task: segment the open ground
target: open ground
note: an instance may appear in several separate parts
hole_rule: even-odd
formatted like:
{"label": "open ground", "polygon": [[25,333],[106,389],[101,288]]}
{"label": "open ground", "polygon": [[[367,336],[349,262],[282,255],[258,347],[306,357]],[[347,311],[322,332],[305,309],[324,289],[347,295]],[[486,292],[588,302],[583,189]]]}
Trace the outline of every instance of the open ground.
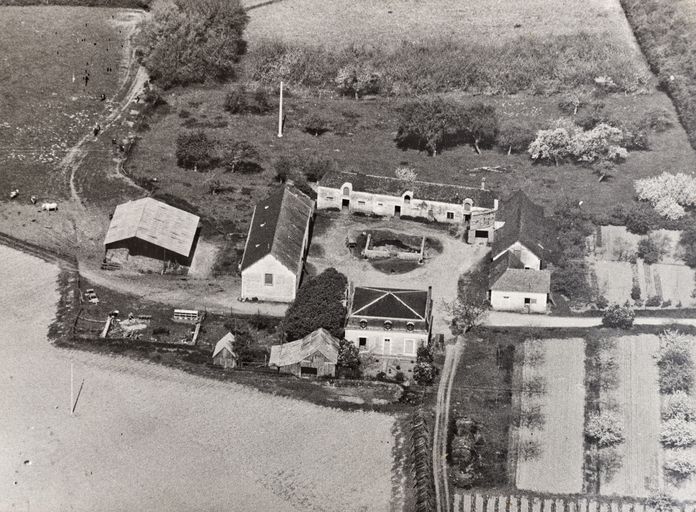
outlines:
{"label": "open ground", "polygon": [[[7,385],[0,402],[5,417],[0,446],[0,508],[50,510],[70,507],[74,510],[123,510],[159,508],[213,510],[224,504],[229,510],[390,510],[394,418],[374,413],[353,414],[262,394],[243,387],[192,376],[173,369],[117,357],[57,349],[46,341],[46,331],[55,314],[57,268],[28,256],[0,246],[3,261],[2,278],[7,291],[1,299],[3,332],[0,336],[0,346]],[[74,416],[70,415],[70,364],[74,365],[75,395],[79,395]]]}

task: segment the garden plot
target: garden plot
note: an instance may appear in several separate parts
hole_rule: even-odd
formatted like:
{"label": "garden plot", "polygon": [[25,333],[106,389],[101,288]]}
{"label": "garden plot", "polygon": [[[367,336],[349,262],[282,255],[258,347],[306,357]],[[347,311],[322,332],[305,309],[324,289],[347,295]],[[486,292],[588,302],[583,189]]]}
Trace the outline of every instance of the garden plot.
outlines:
{"label": "garden plot", "polygon": [[617,303],[621,304],[630,299],[633,280],[633,276],[631,264],[627,262],[610,261],[596,260],[593,264],[597,278],[598,293],[606,298],[611,303]]}
{"label": "garden plot", "polygon": [[618,388],[612,394],[620,405],[620,412],[623,422],[625,441],[616,446],[619,464],[611,474],[611,478],[606,478],[600,482],[600,492],[604,495],[615,495],[642,497],[648,497],[660,485],[662,472],[662,457],[659,439],[661,422],[660,415],[660,401],[657,366],[654,357],[659,348],[659,338],[654,335],[640,335],[617,338],[616,349],[618,366]]}
{"label": "garden plot", "polygon": [[[600,226],[601,234],[596,238],[595,255],[600,259],[608,261],[627,261],[637,250],[639,241],[645,237],[628,232],[624,226]],[[683,264],[681,249],[679,243],[681,231],[660,229],[651,232],[650,236],[663,251],[661,262],[666,263]]]}
{"label": "garden plot", "polygon": [[650,266],[655,284],[657,294],[661,296],[663,301],[671,301],[673,306],[680,304],[684,307],[692,307],[696,304],[696,300],[693,296],[695,279],[696,275],[694,269],[684,265],[656,264]]}
{"label": "garden plot", "polygon": [[[583,338],[532,340],[525,341],[525,360],[522,379],[521,411],[534,411],[537,407],[540,414],[539,428],[531,428],[523,423],[518,432],[520,452],[518,456],[516,483],[519,489],[541,492],[560,493],[581,493],[583,484],[583,435],[585,399],[584,376],[585,344]],[[539,386],[543,389],[538,393],[526,393]],[[532,360],[529,356],[533,351],[541,354]],[[526,455],[520,451],[523,446],[530,451]],[[528,449],[537,445],[538,453]]]}

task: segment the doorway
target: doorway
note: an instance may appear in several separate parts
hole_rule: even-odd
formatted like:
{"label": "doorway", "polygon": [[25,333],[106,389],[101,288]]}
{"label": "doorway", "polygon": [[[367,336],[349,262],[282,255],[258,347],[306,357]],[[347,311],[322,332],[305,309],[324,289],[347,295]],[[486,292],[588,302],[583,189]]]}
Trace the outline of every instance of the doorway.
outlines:
{"label": "doorway", "polygon": [[398,217],[400,216],[401,212],[401,207],[400,205],[396,205],[394,208],[394,215]]}
{"label": "doorway", "polygon": [[343,199],[342,200],[342,209],[347,208],[349,208],[350,204],[350,199],[345,198]]}

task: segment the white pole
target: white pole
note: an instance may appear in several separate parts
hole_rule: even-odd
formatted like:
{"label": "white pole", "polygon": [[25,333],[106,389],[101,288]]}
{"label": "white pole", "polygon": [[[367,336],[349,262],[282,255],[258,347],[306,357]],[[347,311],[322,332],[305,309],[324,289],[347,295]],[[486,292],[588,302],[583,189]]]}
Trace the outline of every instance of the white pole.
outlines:
{"label": "white pole", "polygon": [[283,83],[281,80],[280,85],[280,97],[279,108],[278,129],[278,138],[283,138]]}
{"label": "white pole", "polygon": [[70,377],[70,414],[73,415],[74,394],[73,389],[73,374],[74,376],[73,368],[73,364],[71,361],[71,365],[70,370],[71,370]]}

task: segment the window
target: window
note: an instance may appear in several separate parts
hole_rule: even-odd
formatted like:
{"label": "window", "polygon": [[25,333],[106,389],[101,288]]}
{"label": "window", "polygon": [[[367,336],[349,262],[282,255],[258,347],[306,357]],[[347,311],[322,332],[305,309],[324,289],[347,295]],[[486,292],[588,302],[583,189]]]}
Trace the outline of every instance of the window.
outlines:
{"label": "window", "polygon": [[476,230],[475,233],[475,237],[478,238],[488,238],[488,231],[484,230]]}
{"label": "window", "polygon": [[367,321],[364,319],[363,319],[359,321],[359,325],[361,329],[366,329],[367,325]]}
{"label": "window", "polygon": [[359,347],[366,347],[367,343],[367,338],[365,337],[359,337]]}
{"label": "window", "polygon": [[377,206],[383,206],[383,203],[377,203]]}
{"label": "window", "polygon": [[535,304],[537,303],[537,299],[535,298],[531,298],[530,300],[530,304]]}
{"label": "window", "polygon": [[465,212],[470,212],[472,207],[473,201],[470,199],[465,199],[463,203],[463,207]]}
{"label": "window", "polygon": [[327,194],[326,199],[328,200],[332,200],[335,198],[332,196],[328,196]]}
{"label": "window", "polygon": [[391,344],[391,354],[394,355],[402,355],[404,352],[404,341],[402,340],[394,340]]}
{"label": "window", "polygon": [[346,186],[347,187],[343,187],[343,191],[342,192],[344,196],[349,196],[350,194],[350,188]]}
{"label": "window", "polygon": [[511,297],[507,296],[503,296],[503,299],[508,299]]}
{"label": "window", "polygon": [[530,304],[532,299],[527,297],[525,298],[524,299],[524,303],[525,305]]}
{"label": "window", "polygon": [[408,195],[404,196],[404,202],[405,204],[409,204],[411,199],[412,198]]}
{"label": "window", "polygon": [[405,340],[404,349],[404,354],[411,355],[415,354],[416,353],[415,348],[415,341],[412,339],[407,339]]}
{"label": "window", "polygon": [[273,286],[273,274],[269,273],[265,273],[267,274],[264,274],[264,285],[267,286]]}
{"label": "window", "polygon": [[413,331],[415,327],[414,323],[412,322],[408,322],[406,325],[407,331]]}
{"label": "window", "polygon": [[384,323],[384,326],[385,330],[391,330],[392,328],[392,322],[388,320],[387,319]]}
{"label": "window", "polygon": [[446,218],[449,220],[453,220],[454,218],[454,212],[449,211],[447,212],[446,213]]}
{"label": "window", "polygon": [[391,339],[389,338],[383,338],[382,354],[387,355],[391,354],[390,353]]}
{"label": "window", "polygon": [[358,203],[360,205],[364,205],[367,203],[364,201],[359,200]]}

